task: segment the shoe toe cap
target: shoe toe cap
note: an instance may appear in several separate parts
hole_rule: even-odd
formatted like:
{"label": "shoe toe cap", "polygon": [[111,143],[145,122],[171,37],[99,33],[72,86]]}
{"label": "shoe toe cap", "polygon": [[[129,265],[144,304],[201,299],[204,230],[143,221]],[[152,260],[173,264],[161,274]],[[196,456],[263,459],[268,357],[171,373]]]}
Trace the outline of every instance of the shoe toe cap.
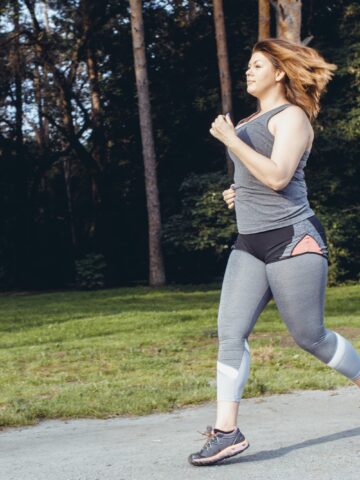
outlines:
{"label": "shoe toe cap", "polygon": [[199,463],[199,459],[200,461],[203,457],[198,453],[194,453],[189,455],[188,460],[190,464],[195,465]]}

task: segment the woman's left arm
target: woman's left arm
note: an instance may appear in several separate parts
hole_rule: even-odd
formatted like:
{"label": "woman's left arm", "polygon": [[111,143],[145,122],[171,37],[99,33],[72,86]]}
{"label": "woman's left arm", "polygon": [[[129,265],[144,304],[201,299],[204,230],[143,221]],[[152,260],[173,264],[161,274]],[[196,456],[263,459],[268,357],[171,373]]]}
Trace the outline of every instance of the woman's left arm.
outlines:
{"label": "woman's left arm", "polygon": [[297,106],[292,106],[283,111],[281,117],[278,118],[275,128],[274,142],[271,157],[269,158],[257,152],[240,139],[237,136],[231,120],[226,120],[224,116],[219,115],[213,123],[210,132],[213,136],[224,143],[239,159],[256,178],[270,188],[274,190],[281,190],[289,183],[307,146],[309,133],[307,116],[303,110]]}

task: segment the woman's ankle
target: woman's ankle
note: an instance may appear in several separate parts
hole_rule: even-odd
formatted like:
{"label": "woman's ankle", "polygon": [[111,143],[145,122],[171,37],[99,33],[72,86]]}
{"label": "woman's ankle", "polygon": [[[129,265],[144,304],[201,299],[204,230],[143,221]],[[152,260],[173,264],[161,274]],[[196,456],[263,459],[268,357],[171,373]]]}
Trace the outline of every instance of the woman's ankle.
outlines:
{"label": "woman's ankle", "polygon": [[237,428],[237,426],[236,425],[232,425],[216,424],[214,428],[214,429],[223,431],[224,432],[230,432]]}

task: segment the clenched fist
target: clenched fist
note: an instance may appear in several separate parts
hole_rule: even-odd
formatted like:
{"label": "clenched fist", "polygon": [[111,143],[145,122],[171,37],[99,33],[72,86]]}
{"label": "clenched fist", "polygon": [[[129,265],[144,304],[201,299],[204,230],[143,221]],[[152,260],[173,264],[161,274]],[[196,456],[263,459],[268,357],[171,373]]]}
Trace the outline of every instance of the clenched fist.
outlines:
{"label": "clenched fist", "polygon": [[222,193],[224,201],[226,202],[229,209],[231,209],[234,207],[234,203],[236,195],[236,192],[234,188],[235,186],[236,185],[232,184],[229,189],[223,191]]}

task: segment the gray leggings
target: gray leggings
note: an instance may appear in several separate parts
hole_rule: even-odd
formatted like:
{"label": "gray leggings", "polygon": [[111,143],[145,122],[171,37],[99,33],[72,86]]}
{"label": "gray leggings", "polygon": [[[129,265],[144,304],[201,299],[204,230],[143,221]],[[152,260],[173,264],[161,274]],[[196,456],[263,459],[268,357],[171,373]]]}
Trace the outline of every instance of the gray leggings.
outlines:
{"label": "gray leggings", "polygon": [[217,399],[224,401],[240,401],[250,371],[250,354],[248,338],[259,316],[269,301],[273,297],[280,313],[290,333],[298,345],[351,380],[358,380],[360,376],[360,356],[349,341],[337,333],[324,327],[324,305],[328,266],[326,258],[312,253],[299,255],[280,261],[266,264],[248,252],[234,249],[229,256],[223,282],[219,307],[218,326],[219,347],[217,366]]}

